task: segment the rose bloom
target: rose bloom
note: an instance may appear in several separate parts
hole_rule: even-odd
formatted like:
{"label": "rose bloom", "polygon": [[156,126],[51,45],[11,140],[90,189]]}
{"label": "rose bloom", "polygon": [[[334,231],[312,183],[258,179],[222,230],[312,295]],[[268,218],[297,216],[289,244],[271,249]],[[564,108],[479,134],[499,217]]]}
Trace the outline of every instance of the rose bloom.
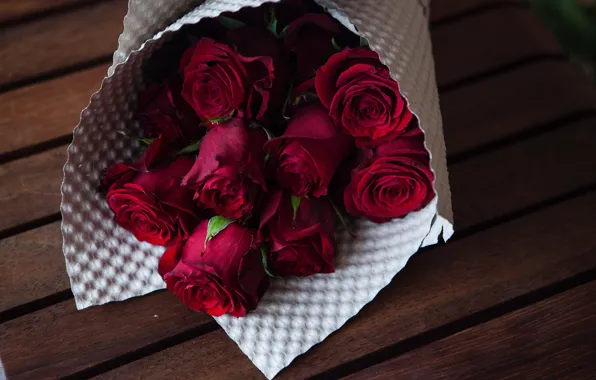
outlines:
{"label": "rose bloom", "polygon": [[255,308],[268,287],[269,281],[264,269],[255,231],[232,222],[205,244],[209,221],[205,220],[199,224],[187,241],[178,244],[166,250],[159,263],[158,271],[166,283],[168,290],[178,296],[189,308],[215,316],[227,314],[237,317],[242,317]]}
{"label": "rose bloom", "polygon": [[241,116],[261,118],[267,109],[270,96],[269,92],[273,84],[274,72],[272,58],[263,56],[246,57],[239,54],[230,47],[208,38],[202,38],[184,53],[180,63],[180,68],[184,78],[182,89],[182,96],[194,109],[201,120],[207,120],[225,117],[229,116],[232,112],[238,112]]}
{"label": "rose bloom", "polygon": [[265,145],[265,150],[272,154],[271,162],[274,167],[277,181],[282,188],[290,190],[292,194],[301,197],[308,195],[319,197],[327,194],[329,184],[338,166],[349,156],[353,149],[353,143],[352,138],[340,131],[329,117],[326,109],[320,105],[312,104],[301,107],[297,110],[289,122],[286,132],[280,137],[269,140]]}
{"label": "rose bloom", "polygon": [[291,22],[288,26],[284,38],[284,43],[286,50],[292,54],[296,60],[296,72],[298,77],[303,78],[312,77],[320,66],[336,51],[332,43],[332,38],[339,33],[340,29],[339,24],[332,17],[325,13],[308,13]]}
{"label": "rose bloom", "polygon": [[194,111],[184,100],[180,95],[181,87],[181,83],[174,81],[162,84],[151,84],[141,93],[139,101],[138,117],[140,125],[148,138],[157,138],[161,136],[168,142],[175,143],[183,147],[189,145],[198,139],[201,131],[200,122],[196,116]]}
{"label": "rose bloom", "polygon": [[[114,219],[120,226],[129,231],[140,241],[145,241],[155,245],[169,246],[187,238],[198,222],[191,192],[181,186],[181,178],[189,171],[193,164],[193,159],[188,157],[180,157],[166,165],[147,172],[138,170],[138,166],[131,166],[121,163],[117,163],[107,170],[103,179],[104,185],[109,186],[106,198],[108,206],[114,214]],[[145,160],[142,156],[140,161]]]}
{"label": "rose bloom", "polygon": [[194,199],[199,207],[213,210],[215,214],[233,219],[241,219],[250,216],[256,203],[266,189],[264,174],[264,157],[263,146],[266,140],[265,133],[260,129],[245,128],[243,119],[235,118],[226,123],[215,127],[209,130],[201,142],[198,156],[192,168],[183,179],[183,185],[194,191]]}
{"label": "rose bloom", "polygon": [[358,165],[352,172],[351,181],[344,191],[344,204],[349,213],[356,216],[362,216],[376,223],[382,223],[394,218],[400,218],[411,212],[420,210],[430,202],[435,196],[433,186],[434,176],[430,167],[430,161],[428,153],[424,147],[424,135],[420,133],[414,136],[404,137],[371,149],[365,149],[360,152]]}
{"label": "rose bloom", "polygon": [[273,80],[271,88],[269,90],[269,100],[267,106],[267,120],[275,120],[281,118],[281,113],[287,94],[290,74],[287,60],[285,56],[282,43],[284,42],[278,38],[266,28],[261,17],[261,22],[259,26],[248,26],[242,27],[228,31],[224,41],[230,46],[234,46],[241,55],[250,57],[259,56],[271,57],[273,65]]}
{"label": "rose bloom", "polygon": [[282,276],[307,276],[319,273],[334,273],[333,261],[336,255],[336,244],[334,234],[334,213],[332,207],[327,198],[302,198],[295,219],[289,193],[278,190],[270,194],[269,201],[263,210],[261,222],[261,233],[270,245],[269,264],[275,274]]}
{"label": "rose bloom", "polygon": [[316,92],[322,104],[329,109],[330,114],[337,124],[356,139],[356,144],[360,147],[376,145],[394,140],[404,132],[413,117],[405,99],[400,93],[398,83],[391,78],[387,67],[380,62],[377,53],[366,48],[347,48],[333,56],[318,70],[315,79]]}

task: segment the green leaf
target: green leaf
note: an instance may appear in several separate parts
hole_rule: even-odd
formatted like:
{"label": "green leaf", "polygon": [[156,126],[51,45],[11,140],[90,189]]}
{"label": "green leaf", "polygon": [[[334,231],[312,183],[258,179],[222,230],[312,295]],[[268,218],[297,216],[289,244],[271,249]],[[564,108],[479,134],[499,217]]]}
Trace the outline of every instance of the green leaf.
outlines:
{"label": "green leaf", "polygon": [[153,138],[143,138],[129,135],[126,131],[120,130],[121,131],[117,131],[117,133],[128,138],[130,138],[143,143],[147,145],[151,145],[150,144],[157,139]]}
{"label": "green leaf", "polygon": [[217,18],[220,23],[228,29],[232,30],[247,26],[246,25],[246,24],[240,21],[224,16],[219,15]]}
{"label": "green leaf", "polygon": [[266,135],[268,140],[271,139],[275,138],[274,134],[268,129],[262,126],[261,128],[262,128]]}
{"label": "green leaf", "polygon": [[284,27],[279,34],[279,37],[282,38],[284,37],[286,33],[289,26],[290,25],[288,25]]}
{"label": "green leaf", "polygon": [[293,211],[293,221],[292,225],[293,229],[296,229],[296,222],[297,212],[301,202],[301,198],[293,195],[291,197],[291,203]]}
{"label": "green leaf", "polygon": [[290,84],[288,92],[282,109],[282,117],[286,120],[290,120],[290,118],[291,117],[287,116],[287,108],[290,103],[292,94],[293,92],[293,88],[292,84]]}
{"label": "green leaf", "polygon": [[155,140],[157,139],[153,138],[145,138],[135,137],[133,138],[147,145],[149,145]]}
{"label": "green leaf", "polygon": [[306,92],[303,93],[296,97],[293,104],[296,105],[303,101],[306,102],[311,101],[315,101],[319,98],[318,97],[316,93],[306,91]]}
{"label": "green leaf", "polygon": [[235,111],[236,110],[232,110],[228,115],[205,120],[200,124],[219,124],[225,122],[229,120],[234,117]]}
{"label": "green leaf", "polygon": [[341,51],[342,49],[342,47],[336,42],[335,37],[332,37],[331,42],[332,46],[338,51]]}
{"label": "green leaf", "polygon": [[214,216],[209,220],[208,225],[207,235],[206,236],[204,246],[205,244],[205,249],[208,242],[220,232],[233,222],[233,220],[219,216]]}
{"label": "green leaf", "polygon": [[278,21],[276,17],[276,15],[275,8],[271,7],[270,6],[269,15],[269,19],[268,21],[266,16],[265,18],[268,24],[267,25],[267,29],[273,33],[277,38],[280,38],[280,36],[277,32]]}
{"label": "green leaf", "polygon": [[262,258],[262,262],[264,269],[265,273],[270,277],[275,277],[277,276],[273,275],[268,266],[268,255],[267,248],[265,245],[261,244],[260,249]]}
{"label": "green leaf", "polygon": [[352,232],[348,226],[346,221],[343,215],[335,203],[333,202],[329,199],[329,203],[330,203],[334,211],[343,227],[345,228],[352,237],[356,237],[355,236]]}
{"label": "green leaf", "polygon": [[177,152],[175,155],[176,156],[195,152],[199,150],[200,144],[202,140],[199,140],[194,143],[185,147]]}
{"label": "green leaf", "polygon": [[363,47],[368,47],[369,45],[369,44],[368,40],[364,37],[360,36],[360,46]]}

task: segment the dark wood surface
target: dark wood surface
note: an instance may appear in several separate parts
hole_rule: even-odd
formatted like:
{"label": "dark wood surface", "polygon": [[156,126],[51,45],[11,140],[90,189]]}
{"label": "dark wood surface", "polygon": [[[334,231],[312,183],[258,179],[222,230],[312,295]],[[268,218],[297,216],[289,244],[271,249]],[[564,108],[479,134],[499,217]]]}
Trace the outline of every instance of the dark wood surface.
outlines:
{"label": "dark wood surface", "polygon": [[[337,332],[299,358],[278,376],[283,379],[354,377],[359,379],[464,378],[591,378],[596,371],[595,322],[596,241],[594,237],[596,202],[596,91],[579,69],[569,62],[553,35],[520,1],[474,0],[434,0],[430,10],[430,23],[445,132],[457,233],[449,244],[423,249],[369,305]],[[59,189],[67,144],[81,112],[103,77],[121,29],[126,0],[11,1],[0,3],[0,122],[0,356],[9,380],[71,377],[140,378],[260,379],[264,378],[210,317],[191,312],[165,291],[118,303],[76,311],[64,266],[59,229]]]}

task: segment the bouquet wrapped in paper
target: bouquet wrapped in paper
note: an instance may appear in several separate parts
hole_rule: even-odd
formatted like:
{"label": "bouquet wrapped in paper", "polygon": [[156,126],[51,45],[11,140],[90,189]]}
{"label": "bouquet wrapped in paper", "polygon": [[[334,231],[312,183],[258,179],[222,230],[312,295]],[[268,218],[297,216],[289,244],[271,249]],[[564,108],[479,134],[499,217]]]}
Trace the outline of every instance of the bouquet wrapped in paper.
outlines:
{"label": "bouquet wrapped in paper", "polygon": [[78,309],[142,295],[165,287],[191,309],[210,314],[269,379],[292,361],[344,324],[385,287],[420,247],[447,240],[453,232],[446,158],[426,15],[426,4],[418,0],[355,1],[301,0],[264,1],[254,0],[172,1],[168,2],[131,0],[114,62],[100,88],[84,111],[68,152],[62,188],[63,251]]}

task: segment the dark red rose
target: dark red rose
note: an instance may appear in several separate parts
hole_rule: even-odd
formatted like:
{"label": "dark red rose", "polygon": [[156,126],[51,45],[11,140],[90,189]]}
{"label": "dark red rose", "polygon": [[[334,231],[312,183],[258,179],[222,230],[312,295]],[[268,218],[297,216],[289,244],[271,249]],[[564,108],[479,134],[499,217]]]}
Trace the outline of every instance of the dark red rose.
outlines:
{"label": "dark red rose", "polygon": [[245,128],[243,119],[235,118],[228,122],[210,129],[201,142],[198,156],[191,170],[183,179],[183,185],[195,190],[194,198],[199,207],[213,210],[218,215],[233,219],[240,219],[251,215],[254,205],[258,200],[266,187],[264,176],[264,157],[263,146],[266,140],[264,132],[260,129]]}
{"label": "dark red rose", "polygon": [[433,186],[434,176],[430,167],[430,161],[428,153],[424,147],[424,137],[421,133],[414,136],[401,138],[389,143],[383,144],[371,149],[365,149],[360,152],[360,163],[352,172],[351,181],[344,192],[344,203],[347,211],[356,216],[362,216],[376,223],[382,223],[394,218],[400,218],[411,212],[420,210],[430,202],[435,196]]}
{"label": "dark red rose", "polygon": [[293,20],[298,16],[308,12],[309,10],[310,2],[301,0],[285,0],[278,3],[266,3],[258,7],[247,6],[242,8],[236,12],[226,12],[221,15],[241,22],[250,26],[265,26],[271,19],[271,13],[273,9],[278,26],[278,33]]}
{"label": "dark red rose", "polygon": [[272,58],[263,56],[251,57],[245,57],[237,53],[230,47],[207,38],[202,38],[193,46],[186,51],[182,57],[180,67],[184,77],[182,96],[194,109],[201,120],[207,120],[225,117],[236,111],[241,116],[261,118],[267,109],[274,77]]}
{"label": "dark red rose", "polygon": [[357,146],[370,146],[394,140],[404,132],[413,117],[405,99],[401,94],[397,82],[390,77],[388,68],[380,62],[377,53],[365,48],[359,48],[351,49],[347,48],[331,57],[318,71],[315,80],[316,91],[322,104],[329,109],[330,114],[337,124],[342,126],[346,132],[355,137]]}
{"label": "dark red rose", "polygon": [[310,13],[304,15],[290,23],[286,31],[284,38],[284,43],[287,50],[295,56],[296,64],[297,76],[301,78],[313,77],[320,66],[326,62],[328,58],[336,52],[331,39],[340,32],[339,24],[330,15],[323,13]]}
{"label": "dark red rose", "polygon": [[139,101],[139,122],[145,133],[146,137],[153,138],[157,138],[161,135],[169,143],[175,143],[181,146],[185,146],[189,145],[194,141],[198,140],[201,130],[200,121],[196,116],[193,110],[182,98],[180,94],[181,88],[181,84],[172,82],[164,84],[153,84],[147,87],[145,91],[141,93]]}
{"label": "dark red rose", "polygon": [[255,231],[232,223],[213,237],[205,244],[209,221],[205,220],[199,224],[187,241],[178,244],[166,250],[159,263],[158,271],[166,283],[169,291],[177,295],[189,308],[215,316],[227,314],[237,317],[242,317],[255,308],[269,285],[268,277],[265,273]]}
{"label": "dark red rose", "polygon": [[268,112],[271,118],[280,114],[287,95],[289,83],[289,68],[283,50],[282,41],[263,26],[248,26],[235,29],[229,31],[225,40],[228,45],[236,47],[239,53],[245,56],[266,56],[272,59],[274,69],[273,72],[274,80],[270,92],[268,107]]}
{"label": "dark red rose", "polygon": [[144,241],[157,245],[169,246],[187,238],[198,222],[196,212],[191,193],[180,185],[181,179],[192,167],[193,159],[188,157],[180,157],[170,164],[148,172],[138,171],[136,167],[118,163],[108,169],[104,178],[104,184],[109,186],[106,198],[108,205],[114,214],[115,221],[122,227],[134,234],[139,241]]}
{"label": "dark red rose", "polygon": [[281,187],[289,190],[295,195],[301,197],[308,195],[319,197],[327,194],[327,189],[336,169],[349,155],[353,148],[352,139],[338,130],[329,117],[326,109],[319,105],[311,104],[298,109],[290,121],[287,129],[283,136],[269,140],[265,145],[265,150],[272,154],[272,164],[275,168],[277,181]]}
{"label": "dark red rose", "polygon": [[302,198],[297,210],[295,220],[290,194],[279,190],[271,193],[269,200],[262,213],[261,232],[270,245],[269,264],[275,274],[283,276],[306,276],[319,273],[334,273],[333,261],[336,255],[336,244],[334,234],[334,212],[327,198]]}

